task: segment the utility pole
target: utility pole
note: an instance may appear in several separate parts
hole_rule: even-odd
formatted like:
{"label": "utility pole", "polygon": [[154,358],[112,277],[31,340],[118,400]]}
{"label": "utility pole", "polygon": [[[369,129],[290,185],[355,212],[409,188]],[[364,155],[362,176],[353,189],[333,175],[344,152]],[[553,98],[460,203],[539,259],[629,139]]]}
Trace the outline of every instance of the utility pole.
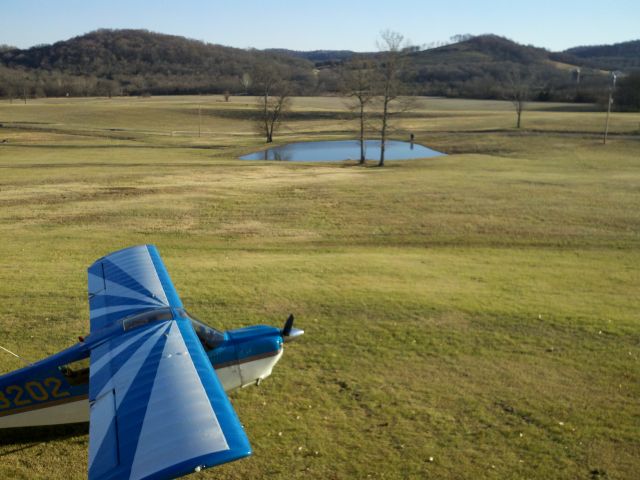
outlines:
{"label": "utility pole", "polygon": [[607,113],[603,140],[603,144],[607,145],[606,144],[608,135],[611,108],[613,101],[613,95],[615,88],[617,76],[615,72],[611,72],[612,82],[609,89],[609,93]]}

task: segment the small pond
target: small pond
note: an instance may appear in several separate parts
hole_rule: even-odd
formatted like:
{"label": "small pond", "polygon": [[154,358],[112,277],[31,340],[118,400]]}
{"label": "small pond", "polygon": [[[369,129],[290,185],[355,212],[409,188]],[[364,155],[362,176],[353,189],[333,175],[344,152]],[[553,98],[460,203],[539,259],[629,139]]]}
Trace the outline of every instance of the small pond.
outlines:
{"label": "small pond", "polygon": [[[293,143],[268,149],[243,156],[239,159],[248,160],[294,161],[301,162],[334,162],[348,160],[360,160],[360,143],[356,140],[347,140],[345,141],[326,141]],[[388,140],[385,147],[385,160],[402,160],[434,157],[441,156],[445,154],[428,148],[420,144],[402,141]],[[379,160],[380,154],[380,140],[365,140],[365,154],[367,160]]]}

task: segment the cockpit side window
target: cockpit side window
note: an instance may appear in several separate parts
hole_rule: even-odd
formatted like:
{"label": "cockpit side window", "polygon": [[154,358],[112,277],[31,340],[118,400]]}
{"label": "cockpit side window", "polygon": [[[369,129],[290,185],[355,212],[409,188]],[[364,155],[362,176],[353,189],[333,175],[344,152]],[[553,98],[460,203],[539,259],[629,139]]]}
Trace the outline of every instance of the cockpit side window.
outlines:
{"label": "cockpit side window", "polygon": [[221,332],[207,325],[200,321],[183,309],[179,309],[178,313],[191,321],[193,327],[197,335],[206,352],[214,349],[224,341],[224,334]]}
{"label": "cockpit side window", "polygon": [[224,340],[224,335],[223,333],[208,326],[198,321],[191,319],[192,325],[197,335],[206,351],[212,350],[222,343]]}

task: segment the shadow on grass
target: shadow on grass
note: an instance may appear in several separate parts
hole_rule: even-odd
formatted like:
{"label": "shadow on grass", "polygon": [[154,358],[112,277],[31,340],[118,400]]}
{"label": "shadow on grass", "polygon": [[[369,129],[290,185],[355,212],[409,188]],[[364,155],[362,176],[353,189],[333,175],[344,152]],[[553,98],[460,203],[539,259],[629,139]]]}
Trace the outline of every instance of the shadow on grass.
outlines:
{"label": "shadow on grass", "polygon": [[12,453],[34,447],[38,444],[53,440],[61,440],[83,435],[87,435],[89,431],[89,422],[77,424],[39,427],[27,427],[3,429],[0,438],[0,446],[16,445],[16,449],[0,452],[0,457]]}

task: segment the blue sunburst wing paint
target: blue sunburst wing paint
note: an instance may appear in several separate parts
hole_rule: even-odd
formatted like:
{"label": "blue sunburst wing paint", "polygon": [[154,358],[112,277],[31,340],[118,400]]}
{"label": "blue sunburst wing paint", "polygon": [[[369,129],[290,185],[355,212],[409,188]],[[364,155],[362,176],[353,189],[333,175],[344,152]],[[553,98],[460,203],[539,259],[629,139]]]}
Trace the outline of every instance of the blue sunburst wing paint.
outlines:
{"label": "blue sunburst wing paint", "polygon": [[182,304],[154,245],[141,245],[114,252],[96,261],[88,270],[88,287],[90,310],[90,327],[92,332],[112,326],[124,317],[146,311],[164,307],[181,308]]}
{"label": "blue sunburst wing paint", "polygon": [[118,333],[109,336],[91,350],[89,399],[90,408],[89,480],[130,479],[171,479],[193,472],[198,467],[209,467],[244,457],[251,453],[250,445],[242,427],[188,319],[181,316],[181,302],[155,247],[143,246],[124,250],[98,260],[89,270],[89,284],[91,300],[99,299],[91,305],[92,336],[117,328],[123,316],[135,315],[152,321],[142,322],[124,320]]}

